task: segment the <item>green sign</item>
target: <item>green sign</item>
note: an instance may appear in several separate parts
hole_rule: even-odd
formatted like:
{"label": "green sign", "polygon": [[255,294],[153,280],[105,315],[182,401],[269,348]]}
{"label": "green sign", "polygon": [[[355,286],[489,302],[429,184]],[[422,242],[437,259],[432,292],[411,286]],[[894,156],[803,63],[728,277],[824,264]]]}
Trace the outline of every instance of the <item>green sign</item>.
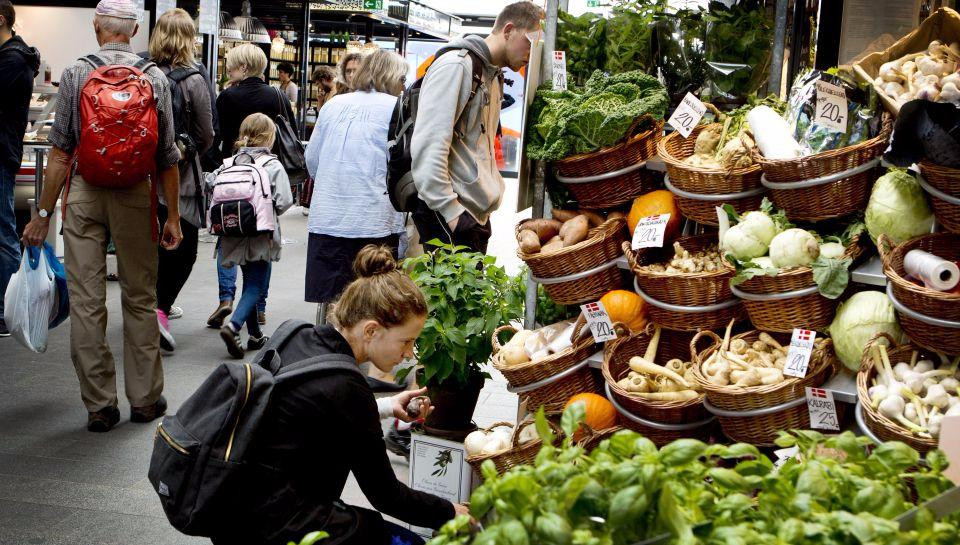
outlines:
{"label": "green sign", "polygon": [[600,7],[600,0],[587,0],[587,7]]}
{"label": "green sign", "polygon": [[364,5],[364,9],[369,10],[383,10],[383,0],[364,0],[363,5]]}

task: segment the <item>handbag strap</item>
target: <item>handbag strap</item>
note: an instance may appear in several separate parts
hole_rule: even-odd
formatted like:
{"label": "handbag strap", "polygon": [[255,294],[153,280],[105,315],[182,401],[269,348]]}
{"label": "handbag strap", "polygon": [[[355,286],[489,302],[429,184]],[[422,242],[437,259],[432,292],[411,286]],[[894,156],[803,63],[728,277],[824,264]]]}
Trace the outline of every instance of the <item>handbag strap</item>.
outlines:
{"label": "handbag strap", "polygon": [[278,88],[272,87],[276,92],[278,96],[279,102],[280,107],[278,116],[289,122],[285,114],[286,113],[286,109],[285,105],[286,97],[283,92]]}

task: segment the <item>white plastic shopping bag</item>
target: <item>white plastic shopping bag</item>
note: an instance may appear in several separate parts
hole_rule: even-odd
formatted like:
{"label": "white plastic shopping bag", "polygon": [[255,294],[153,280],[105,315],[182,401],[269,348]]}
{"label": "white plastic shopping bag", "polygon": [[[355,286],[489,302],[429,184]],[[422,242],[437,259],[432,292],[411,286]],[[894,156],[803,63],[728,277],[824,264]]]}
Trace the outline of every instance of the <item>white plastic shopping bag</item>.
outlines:
{"label": "white plastic shopping bag", "polygon": [[28,247],[22,258],[19,270],[11,277],[5,294],[4,305],[4,320],[11,334],[25,346],[34,352],[41,353],[46,350],[51,313],[54,309],[57,293],[55,282],[55,275],[47,260],[46,252],[37,247]]}

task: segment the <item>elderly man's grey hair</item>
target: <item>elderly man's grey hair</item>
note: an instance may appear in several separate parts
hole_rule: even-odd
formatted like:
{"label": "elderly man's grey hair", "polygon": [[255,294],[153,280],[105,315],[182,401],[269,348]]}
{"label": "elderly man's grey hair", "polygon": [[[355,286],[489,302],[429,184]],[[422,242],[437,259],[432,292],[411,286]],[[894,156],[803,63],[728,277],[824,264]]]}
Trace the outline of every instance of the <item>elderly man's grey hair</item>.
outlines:
{"label": "elderly man's grey hair", "polygon": [[137,27],[137,21],[132,19],[128,19],[96,14],[94,19],[101,31],[109,33],[122,35],[132,37]]}

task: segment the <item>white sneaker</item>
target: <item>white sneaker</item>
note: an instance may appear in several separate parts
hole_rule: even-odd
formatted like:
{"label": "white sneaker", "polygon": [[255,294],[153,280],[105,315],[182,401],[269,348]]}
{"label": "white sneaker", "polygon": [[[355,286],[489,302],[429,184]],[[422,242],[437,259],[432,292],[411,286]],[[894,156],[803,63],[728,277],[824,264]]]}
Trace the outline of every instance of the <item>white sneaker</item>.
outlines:
{"label": "white sneaker", "polygon": [[183,315],[183,309],[178,306],[172,306],[167,316],[168,320],[180,319]]}

